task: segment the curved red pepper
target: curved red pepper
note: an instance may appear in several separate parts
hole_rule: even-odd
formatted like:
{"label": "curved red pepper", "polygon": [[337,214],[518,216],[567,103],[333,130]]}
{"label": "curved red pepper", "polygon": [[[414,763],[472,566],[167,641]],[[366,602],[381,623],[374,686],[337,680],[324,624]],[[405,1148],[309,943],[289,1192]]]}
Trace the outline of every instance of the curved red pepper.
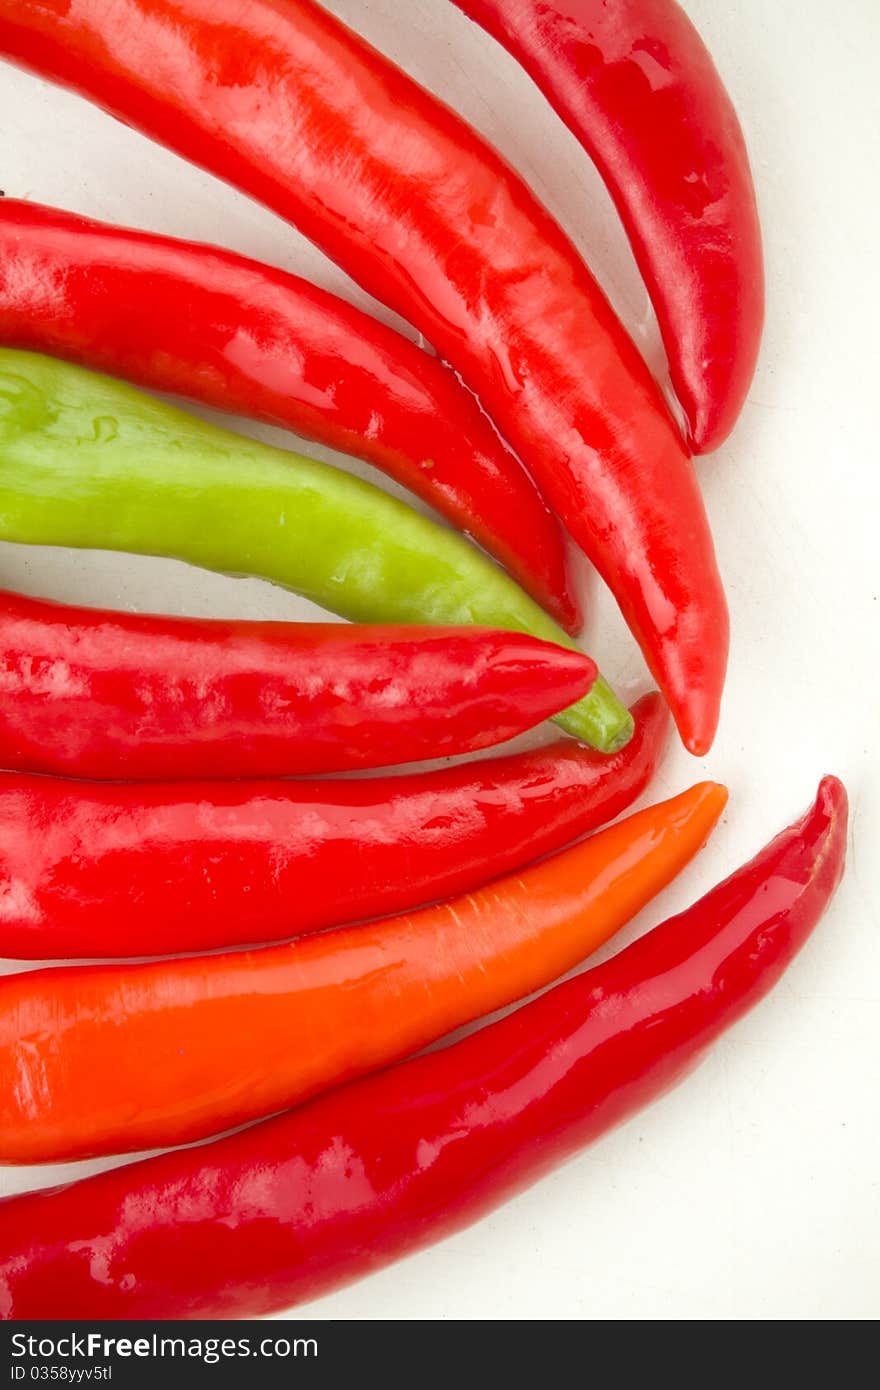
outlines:
{"label": "curved red pepper", "polygon": [[333,295],[301,279],[224,250],[113,227],[27,202],[0,200],[0,342],[72,360],[146,386],[274,424],[370,462],[404,485],[484,545],[569,632],[578,632],[581,614],[569,588],[563,532],[522,466],[507,449],[469,392],[448,368],[391,329]]}
{"label": "curved red pepper", "polygon": [[688,422],[689,441],[697,453],[709,452],[722,444],[736,422],[754,374],[764,318],[764,282],[760,227],[748,156],[736,112],[696,27],[674,0],[508,0],[452,0],[459,8],[500,41],[527,71],[596,164],[616,204],[653,303],[668,356],[672,382]]}
{"label": "curved red pepper", "polygon": [[566,845],[619,814],[640,794],[654,774],[665,740],[669,720],[660,696],[647,695],[634,707],[635,733],[624,749],[608,757],[565,739],[538,750],[414,775],[350,780],[105,786],[0,772],[0,957],[39,959],[119,957],[205,951],[216,947],[275,940],[410,909],[425,902],[460,894]]}
{"label": "curved red pepper", "polygon": [[595,681],[596,665],[586,656],[518,633],[466,628],[226,621],[137,615],[71,607],[0,591],[0,768],[96,779],[164,780],[278,776],[356,770],[418,761],[480,749],[523,732],[582,696]]}
{"label": "curved red pepper", "polygon": [[308,1299],[392,1261],[475,1220],[670,1087],[693,1068],[716,1037],[766,994],[807,939],[842,876],[846,848],[847,796],[837,779],[825,778],[812,809],[750,862],[685,912],[658,927],[615,956],[463,1041],[345,1087],[280,1117],[215,1142],[122,1167],[53,1191],[10,1197],[0,1204],[0,1310],[5,1318],[154,1318],[255,1315]]}
{"label": "curved red pepper", "polygon": [[259,199],[295,223],[369,291],[409,319],[460,373],[533,474],[556,512],[610,585],[691,751],[706,752],[717,724],[727,656],[728,618],[710,534],[694,472],[654,380],[567,237],[508,165],[465,123],[334,18],[308,0],[118,0],[110,9],[100,0],[0,0],[0,54],[93,98],[106,109]]}

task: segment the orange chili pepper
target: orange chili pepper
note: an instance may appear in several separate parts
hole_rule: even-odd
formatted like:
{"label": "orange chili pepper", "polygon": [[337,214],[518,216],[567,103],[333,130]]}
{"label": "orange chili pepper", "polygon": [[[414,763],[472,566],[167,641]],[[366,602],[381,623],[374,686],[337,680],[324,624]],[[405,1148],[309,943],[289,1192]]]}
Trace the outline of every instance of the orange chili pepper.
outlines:
{"label": "orange chili pepper", "polygon": [[0,1162],[35,1163],[191,1141],[291,1105],[322,1089],[410,1054],[455,1028],[533,992],[576,965],[630,919],[680,871],[706,841],[727,800],[726,788],[707,782],[636,814],[547,860],[445,904],[264,949],[148,962],[42,969],[0,980]]}

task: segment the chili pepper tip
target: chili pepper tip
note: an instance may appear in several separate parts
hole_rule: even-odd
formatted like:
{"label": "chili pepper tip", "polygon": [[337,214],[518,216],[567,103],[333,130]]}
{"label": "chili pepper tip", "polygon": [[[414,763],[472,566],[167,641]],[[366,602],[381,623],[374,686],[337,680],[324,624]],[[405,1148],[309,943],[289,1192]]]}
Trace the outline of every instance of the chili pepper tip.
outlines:
{"label": "chili pepper tip", "polygon": [[599,673],[588,695],[576,705],[571,706],[555,717],[555,721],[575,738],[607,754],[617,752],[629,742],[634,730],[634,722],[632,714],[620,701],[607,681]]}
{"label": "chili pepper tip", "polygon": [[836,885],[844,871],[849,817],[848,794],[842,781],[834,775],[827,774],[821,778],[814,802],[802,819],[803,826],[813,823],[826,823],[826,851],[817,857],[813,875],[821,880],[827,878]]}
{"label": "chili pepper tip", "polygon": [[817,804],[827,809],[833,816],[848,811],[848,795],[844,784],[839,778],[832,774],[825,774],[820,781],[817,796]]}

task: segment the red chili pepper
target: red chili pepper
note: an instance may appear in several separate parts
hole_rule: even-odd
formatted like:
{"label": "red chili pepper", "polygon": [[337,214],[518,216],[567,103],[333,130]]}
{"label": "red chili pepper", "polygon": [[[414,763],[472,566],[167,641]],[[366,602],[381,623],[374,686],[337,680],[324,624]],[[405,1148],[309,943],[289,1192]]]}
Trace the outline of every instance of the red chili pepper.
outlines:
{"label": "red chili pepper", "polygon": [[370,292],[412,321],[470,385],[612,590],[670,706],[687,748],[704,754],[716,729],[727,656],[728,618],[710,534],[694,472],[656,383],[568,238],[505,162],[471,128],[334,18],[306,0],[153,0],[78,0],[74,6],[41,0],[0,0],[0,54],[92,98],[114,114],[290,218]]}
{"label": "red chili pepper", "polygon": [[654,929],[619,954],[463,1041],[342,1088],[288,1114],[205,1146],[174,1152],[49,1191],[8,1198],[0,1206],[0,1310],[6,1318],[181,1318],[261,1314],[325,1292],[471,1223],[666,1090],[694,1067],[714,1039],[766,994],[807,939],[844,871],[847,812],[845,791],[837,779],[825,778],[813,808],[739,871],[685,912]]}
{"label": "red chili pepper", "polygon": [[162,391],[278,425],[372,463],[421,497],[490,551],[572,634],[578,631],[581,616],[569,588],[562,530],[523,468],[504,445],[475,401],[450,370],[400,335],[349,304],[303,280],[224,250],[111,227],[46,207],[6,199],[0,202],[0,342],[63,357]]}
{"label": "red chili pepper", "polygon": [[719,447],[734,426],[754,375],[764,316],[763,258],[756,200],[744,138],[732,103],[698,31],[674,0],[492,0],[452,0],[462,10],[496,38],[520,62],[597,165],[613,197],[656,311],[669,362],[673,385],[688,422],[691,447],[701,454]]}
{"label": "red chili pepper", "polygon": [[194,952],[249,942],[272,941],[384,915],[460,894],[564,846],[619,814],[643,791],[657,767],[669,723],[660,695],[650,694],[634,706],[635,733],[624,749],[608,757],[566,739],[537,750],[409,776],[315,782],[205,783],[106,786],[0,772],[0,956],[35,959],[119,957]]}
{"label": "red chili pepper", "polygon": [[165,780],[275,776],[345,771],[418,761],[480,749],[526,730],[583,695],[595,681],[596,666],[588,657],[518,633],[469,628],[224,621],[137,615],[71,607],[0,591],[0,768],[99,779]]}

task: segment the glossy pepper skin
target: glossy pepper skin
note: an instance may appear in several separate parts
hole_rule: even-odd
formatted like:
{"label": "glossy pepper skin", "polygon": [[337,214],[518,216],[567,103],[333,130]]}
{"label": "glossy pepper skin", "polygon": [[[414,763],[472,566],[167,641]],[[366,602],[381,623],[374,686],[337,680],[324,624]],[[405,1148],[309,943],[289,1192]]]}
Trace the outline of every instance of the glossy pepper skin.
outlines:
{"label": "glossy pepper skin", "polygon": [[840,782],[826,777],[811,811],[739,871],[685,912],[654,929],[619,954],[460,1042],[354,1083],[285,1115],[213,1143],[124,1166],[54,1190],[8,1198],[0,1206],[0,1307],[5,1318],[179,1318],[257,1316],[318,1296],[471,1224],[664,1092],[692,1070],[718,1036],[770,991],[820,918],[844,869],[847,800]]}
{"label": "glossy pepper skin", "polygon": [[519,634],[489,630],[238,621],[164,617],[73,607],[0,590],[0,767],[21,771],[100,780],[268,777],[360,770],[475,751],[532,727],[588,687],[596,669],[588,657]]}
{"label": "glossy pepper skin", "polygon": [[333,1085],[407,1056],[458,1027],[539,989],[575,965],[641,909],[702,847],[726,803],[726,789],[706,782],[677,797],[638,813],[559,854],[452,901],[382,921],[314,935],[260,950],[146,962],[46,968],[0,978],[0,1162],[37,1163],[188,1142],[283,1109]]}
{"label": "glossy pepper skin", "polygon": [[506,0],[452,0],[461,10],[501,42],[527,71],[596,164],[613,197],[655,309],[667,353],[673,386],[687,418],[689,443],[698,454],[721,446],[736,422],[754,375],[764,318],[764,272],[758,211],[745,142],[732,102],[697,30],[676,0]]}
{"label": "glossy pepper skin", "polygon": [[538,750],[407,776],[321,781],[101,785],[0,772],[0,956],[43,960],[161,955],[278,940],[400,911],[464,892],[560,848],[616,816],[642,792],[656,770],[669,723],[662,700],[655,692],[634,706],[635,734],[625,749],[608,757],[565,739]]}
{"label": "glossy pepper skin", "polygon": [[280,426],[371,463],[404,485],[484,546],[572,634],[580,628],[579,611],[568,585],[563,531],[524,470],[453,373],[440,362],[370,316],[304,280],[225,250],[109,226],[45,206],[0,199],[0,342],[68,359],[148,387]]}
{"label": "glossy pepper skin", "polygon": [[[101,548],[173,557],[221,572],[256,575],[285,586],[355,622],[393,624],[468,624],[520,631],[573,648],[575,644],[515,582],[465,539],[349,473],[210,425],[118,381],[53,358],[0,347],[0,539],[29,543]],[[589,695],[559,716],[570,733],[609,752],[631,735],[632,718],[603,681],[597,680]]]}
{"label": "glossy pepper skin", "polygon": [[655,381],[568,238],[509,166],[462,120],[311,0],[118,0],[110,7],[98,0],[0,0],[0,54],[79,93],[289,218],[369,292],[411,321],[471,388],[540,486],[551,505],[611,588],[691,752],[706,753],[716,729],[727,658],[728,616],[706,516],[692,466]]}

